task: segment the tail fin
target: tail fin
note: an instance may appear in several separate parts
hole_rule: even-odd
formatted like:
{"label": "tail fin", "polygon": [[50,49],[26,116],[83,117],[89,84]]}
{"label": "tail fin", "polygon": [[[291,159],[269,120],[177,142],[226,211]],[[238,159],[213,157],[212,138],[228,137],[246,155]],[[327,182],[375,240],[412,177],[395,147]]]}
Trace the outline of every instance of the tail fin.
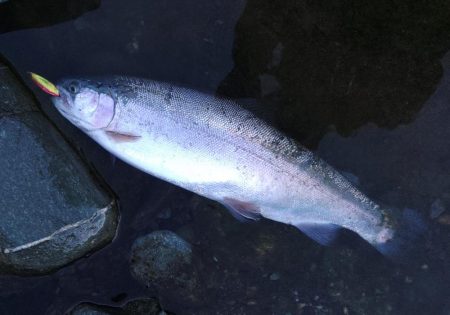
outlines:
{"label": "tail fin", "polygon": [[374,244],[375,248],[384,255],[395,262],[404,263],[412,259],[420,257],[423,252],[425,242],[423,238],[427,229],[427,225],[425,219],[417,212],[411,209],[404,209],[402,216],[398,220],[398,222],[394,228],[394,234],[392,238],[384,242],[381,242]]}

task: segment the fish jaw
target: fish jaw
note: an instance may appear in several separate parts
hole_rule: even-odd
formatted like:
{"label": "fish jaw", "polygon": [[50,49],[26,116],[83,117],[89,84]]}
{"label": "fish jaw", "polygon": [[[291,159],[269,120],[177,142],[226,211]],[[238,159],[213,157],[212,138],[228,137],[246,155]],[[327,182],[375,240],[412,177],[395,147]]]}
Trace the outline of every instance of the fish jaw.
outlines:
{"label": "fish jaw", "polygon": [[73,107],[73,102],[68,91],[64,88],[60,86],[57,85],[57,88],[60,93],[60,95],[56,97],[56,96],[51,97],[52,102],[57,109],[61,114],[72,122],[69,118],[71,116],[70,112],[72,107]]}

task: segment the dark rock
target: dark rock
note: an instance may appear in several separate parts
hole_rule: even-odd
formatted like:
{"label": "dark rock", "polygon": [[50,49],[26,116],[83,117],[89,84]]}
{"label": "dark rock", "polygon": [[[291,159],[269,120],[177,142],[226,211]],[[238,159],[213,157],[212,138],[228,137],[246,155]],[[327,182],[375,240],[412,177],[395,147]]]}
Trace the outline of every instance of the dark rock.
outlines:
{"label": "dark rock", "polygon": [[0,273],[33,274],[50,272],[103,246],[112,240],[116,232],[117,220],[117,211],[114,199],[105,190],[55,128],[38,109],[34,99],[8,67],[0,63],[0,170],[0,182],[0,217]]}
{"label": "dark rock", "polygon": [[73,19],[88,11],[96,9],[100,6],[100,0],[66,0],[62,1],[56,0],[34,1],[30,0],[14,0],[4,1],[0,0],[0,24],[0,33],[8,32],[25,28],[36,27],[41,27],[58,23]]}
{"label": "dark rock", "polygon": [[131,270],[132,274],[137,280],[146,285],[155,287],[158,291],[162,301],[169,300],[178,304],[186,303],[191,305],[200,303],[202,298],[199,275],[196,269],[191,245],[170,231],[156,231],[136,240],[133,244],[131,258]]}
{"label": "dark rock", "polygon": [[68,314],[71,315],[164,315],[168,313],[162,310],[159,303],[156,299],[139,299],[137,300],[129,301],[122,307],[114,307],[89,303],[82,303],[74,307]]}

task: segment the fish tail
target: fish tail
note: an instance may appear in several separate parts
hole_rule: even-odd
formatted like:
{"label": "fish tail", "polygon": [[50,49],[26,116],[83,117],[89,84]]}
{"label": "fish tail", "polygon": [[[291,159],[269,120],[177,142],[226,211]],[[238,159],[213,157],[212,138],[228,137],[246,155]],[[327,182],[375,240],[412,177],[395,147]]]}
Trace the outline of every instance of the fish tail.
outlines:
{"label": "fish tail", "polygon": [[420,257],[420,254],[423,253],[424,237],[427,230],[427,225],[425,219],[417,211],[406,208],[403,212],[400,218],[397,219],[395,223],[388,222],[378,235],[376,242],[372,245],[382,254],[395,262],[404,263],[412,259]]}

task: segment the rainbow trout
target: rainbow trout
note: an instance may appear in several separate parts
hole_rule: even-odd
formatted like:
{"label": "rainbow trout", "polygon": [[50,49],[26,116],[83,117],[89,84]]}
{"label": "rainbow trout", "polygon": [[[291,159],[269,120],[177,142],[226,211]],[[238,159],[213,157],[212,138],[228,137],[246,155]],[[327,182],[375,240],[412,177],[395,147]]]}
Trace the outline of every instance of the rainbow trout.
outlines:
{"label": "rainbow trout", "polygon": [[344,228],[355,232],[382,253],[394,257],[404,246],[409,234],[414,233],[410,228],[402,228],[404,222],[390,210],[384,209],[369,199],[333,168],[293,140],[273,128],[250,112],[242,108],[235,102],[165,83],[142,79],[117,76],[104,80],[76,79],[64,80],[57,85],[60,95],[52,97],[53,103],[62,115],[113,155],[143,171],[222,204],[236,215],[251,219],[262,217],[295,226],[310,237],[322,244],[330,244],[335,238],[340,228]]}

